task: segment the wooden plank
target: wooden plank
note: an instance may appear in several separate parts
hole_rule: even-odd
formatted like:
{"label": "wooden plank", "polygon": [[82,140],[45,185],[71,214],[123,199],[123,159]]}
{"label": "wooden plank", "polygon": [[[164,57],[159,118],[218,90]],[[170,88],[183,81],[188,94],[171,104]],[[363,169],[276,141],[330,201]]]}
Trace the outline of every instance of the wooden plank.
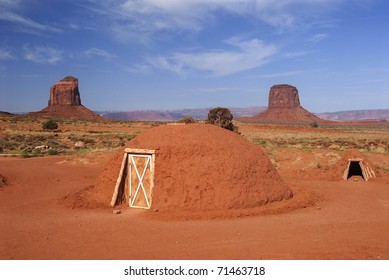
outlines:
{"label": "wooden plank", "polygon": [[368,174],[366,173],[366,169],[364,167],[362,163],[362,161],[359,161],[358,163],[362,172],[362,176],[365,181],[368,181]]}
{"label": "wooden plank", "polygon": [[117,179],[113,195],[110,203],[111,207],[114,207],[116,202],[119,190],[119,189],[122,179],[124,171],[127,161],[127,155],[125,152],[124,154],[120,170],[119,175]]}
{"label": "wooden plank", "polygon": [[154,183],[154,179],[155,161],[155,154],[153,154],[151,158],[150,173],[150,198],[149,196],[150,208],[151,208],[153,197]]}
{"label": "wooden plank", "polygon": [[136,149],[130,148],[126,148],[125,151],[126,153],[133,154],[155,154],[159,151],[158,150],[142,149]]}
{"label": "wooden plank", "polygon": [[343,179],[346,180],[348,179],[348,175],[351,162],[350,160],[349,160],[346,168],[343,175]]}

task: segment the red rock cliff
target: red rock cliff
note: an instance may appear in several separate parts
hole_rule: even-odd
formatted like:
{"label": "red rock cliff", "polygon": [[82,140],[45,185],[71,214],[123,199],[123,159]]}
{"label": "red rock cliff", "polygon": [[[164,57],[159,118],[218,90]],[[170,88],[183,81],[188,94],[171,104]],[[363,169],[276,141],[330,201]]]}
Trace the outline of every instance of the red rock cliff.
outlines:
{"label": "red rock cliff", "polygon": [[272,85],[269,93],[268,108],[259,114],[252,117],[244,117],[237,119],[244,122],[272,123],[277,124],[311,124],[316,122],[319,123],[329,123],[331,122],[319,118],[305,109],[300,104],[300,102],[297,88],[287,84]]}
{"label": "red rock cliff", "polygon": [[27,114],[31,116],[38,117],[44,116],[47,117],[59,117],[81,119],[97,119],[101,120],[103,118],[87,108],[82,105],[81,102],[80,93],[78,87],[78,79],[69,75],[54,85],[50,89],[50,96],[47,107],[37,112],[31,112]]}
{"label": "red rock cliff", "polygon": [[50,89],[50,98],[48,104],[49,106],[54,105],[66,105],[77,106],[81,105],[81,100],[79,91],[78,86],[78,79],[71,76],[68,76],[54,85]]}
{"label": "red rock cliff", "polygon": [[301,105],[300,104],[297,88],[293,86],[285,84],[281,84],[279,85],[275,85],[271,87],[269,95],[268,106],[269,109],[280,108],[295,108]]}

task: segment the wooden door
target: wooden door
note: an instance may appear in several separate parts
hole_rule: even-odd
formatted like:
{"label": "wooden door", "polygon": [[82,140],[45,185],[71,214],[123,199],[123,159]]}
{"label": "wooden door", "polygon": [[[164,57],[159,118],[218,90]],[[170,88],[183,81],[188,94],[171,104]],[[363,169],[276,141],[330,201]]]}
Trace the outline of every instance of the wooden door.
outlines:
{"label": "wooden door", "polygon": [[154,173],[154,162],[152,154],[128,154],[128,166],[129,201],[129,207],[142,208],[149,209],[151,205],[153,187]]}

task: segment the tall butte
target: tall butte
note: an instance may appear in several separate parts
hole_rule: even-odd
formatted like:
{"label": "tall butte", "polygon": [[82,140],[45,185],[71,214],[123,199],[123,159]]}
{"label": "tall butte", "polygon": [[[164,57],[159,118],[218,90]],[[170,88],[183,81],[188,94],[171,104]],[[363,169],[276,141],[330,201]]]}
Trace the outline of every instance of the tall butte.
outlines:
{"label": "tall butte", "polygon": [[44,116],[63,117],[83,119],[98,119],[103,118],[98,115],[81,104],[81,100],[80,93],[78,87],[78,79],[72,76],[68,76],[63,79],[55,84],[50,88],[50,96],[47,107],[38,112],[33,112],[28,114],[35,116]]}
{"label": "tall butte", "polygon": [[78,79],[71,76],[67,76],[62,80],[57,83],[50,88],[50,98],[48,104],[49,106],[62,105],[81,106],[81,100],[79,91],[78,86]]}
{"label": "tall butte", "polygon": [[269,93],[268,108],[264,111],[252,117],[244,117],[239,119],[242,121],[263,123],[286,124],[309,124],[317,122],[318,123],[327,123],[329,122],[318,117],[308,111],[301,106],[297,88],[291,85],[286,84],[272,85]]}

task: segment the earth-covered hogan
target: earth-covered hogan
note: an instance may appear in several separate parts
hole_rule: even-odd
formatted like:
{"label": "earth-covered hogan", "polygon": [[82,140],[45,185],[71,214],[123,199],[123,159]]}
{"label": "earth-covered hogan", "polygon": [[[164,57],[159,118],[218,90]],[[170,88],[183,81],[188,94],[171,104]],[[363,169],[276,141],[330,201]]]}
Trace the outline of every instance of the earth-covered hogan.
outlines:
{"label": "earth-covered hogan", "polygon": [[[286,200],[292,197],[292,192],[281,178],[276,170],[266,155],[265,151],[238,134],[213,125],[199,124],[192,124],[188,125],[162,125],[144,132],[128,142],[122,150],[115,155],[106,165],[95,188],[85,189],[86,193],[81,195],[83,199],[75,200],[72,206],[78,207],[109,206],[122,162],[125,148],[155,150],[154,185],[151,196],[151,209],[161,211],[192,210],[208,210],[235,209],[255,207],[278,201]],[[129,202],[125,190],[116,202],[128,207]]]}

